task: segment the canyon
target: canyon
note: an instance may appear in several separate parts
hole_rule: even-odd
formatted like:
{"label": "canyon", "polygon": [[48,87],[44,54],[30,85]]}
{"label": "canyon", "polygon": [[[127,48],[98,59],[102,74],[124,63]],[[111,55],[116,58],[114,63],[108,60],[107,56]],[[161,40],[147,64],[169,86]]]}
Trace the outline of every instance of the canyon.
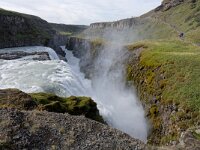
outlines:
{"label": "canyon", "polygon": [[[93,23],[89,26],[55,24],[49,23],[38,17],[4,10],[0,8],[0,76],[0,92],[0,108],[1,128],[7,130],[1,130],[0,148],[7,149],[35,148],[46,149],[61,149],[65,148],[74,149],[200,149],[199,132],[200,127],[199,98],[199,67],[200,19],[200,4],[198,0],[164,0],[161,5],[149,12],[139,17],[110,22]],[[19,92],[24,96],[12,100]],[[14,105],[5,102],[10,101],[17,101]],[[23,98],[28,99],[28,104],[23,102]],[[10,126],[13,134],[8,133]],[[36,142],[38,136],[42,142]],[[179,37],[181,33],[185,33],[183,37]],[[13,91],[8,88],[18,88]],[[40,120],[45,120],[43,126]],[[52,139],[46,139],[47,134]],[[10,96],[5,94],[10,91]],[[5,118],[9,118],[6,123]]]}

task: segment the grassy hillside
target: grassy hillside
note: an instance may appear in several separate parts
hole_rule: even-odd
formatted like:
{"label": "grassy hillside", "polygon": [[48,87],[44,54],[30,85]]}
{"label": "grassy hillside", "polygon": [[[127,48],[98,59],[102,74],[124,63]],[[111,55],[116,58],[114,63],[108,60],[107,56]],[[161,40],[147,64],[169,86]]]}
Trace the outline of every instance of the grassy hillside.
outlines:
{"label": "grassy hillside", "polygon": [[[163,38],[167,37],[168,39],[169,35],[172,39],[172,37],[177,38],[180,32],[186,33],[185,34],[185,39],[192,42],[199,43],[200,43],[200,35],[199,37],[200,29],[200,1],[198,0],[193,1],[189,0],[185,0],[184,2],[179,5],[175,7],[171,7],[171,8],[167,10],[163,10],[161,9],[156,11],[156,10],[141,16],[141,18],[148,18],[150,22],[146,25],[144,25],[144,28],[148,30],[146,31],[154,34],[152,35],[156,37],[154,38],[161,38],[160,35],[164,35]],[[151,22],[155,22],[153,23],[149,23]],[[171,29],[170,33],[169,29]],[[162,30],[162,32],[158,31]]]}
{"label": "grassy hillside", "polygon": [[137,43],[126,46],[130,51],[134,52],[142,49],[141,53],[137,62],[134,57],[131,57],[129,61],[130,61],[127,67],[127,81],[133,81],[137,88],[141,99],[147,106],[146,111],[147,115],[150,120],[152,124],[152,133],[149,138],[149,143],[154,144],[168,144],[178,140],[182,132],[191,127],[196,126],[200,124],[200,97],[199,93],[200,89],[200,78],[199,80],[200,72],[199,68],[200,64],[200,47],[187,42],[185,42],[178,40],[174,41],[174,40],[150,40],[146,41],[141,41]]}
{"label": "grassy hillside", "polygon": [[[120,24],[124,27],[118,29],[116,28],[99,28],[91,27],[83,32],[80,36],[84,36],[88,38],[107,38],[111,35],[118,38],[124,39],[125,43],[143,40],[148,39],[175,39],[175,40],[179,38],[179,34],[183,32],[185,37],[184,40],[189,41],[195,43],[200,43],[200,1],[198,0],[185,0],[184,2],[179,4],[180,5],[173,6],[165,10],[159,7],[153,10],[148,13],[141,16],[142,17],[135,18],[135,23],[131,27],[127,27],[126,21],[123,25],[123,20],[118,21],[113,23]],[[132,18],[128,19],[132,21]],[[109,32],[111,34],[106,34]],[[173,1],[179,1],[175,0]],[[104,24],[106,23],[101,23]]]}
{"label": "grassy hillside", "polygon": [[[178,143],[181,133],[189,128],[200,125],[200,97],[199,93],[200,89],[200,82],[199,78],[200,74],[200,47],[198,46],[200,43],[200,0],[189,1],[191,0],[186,0],[176,6],[169,7],[163,10],[162,6],[140,17],[142,23],[135,27],[138,37],[137,42],[126,47],[132,51],[141,51],[140,55],[137,62],[133,56],[127,67],[127,81],[133,81],[137,88],[141,99],[147,107],[146,110],[147,115],[152,124],[152,132],[149,136],[148,142],[152,144],[164,145]],[[180,39],[179,34],[184,32],[184,37]],[[196,136],[192,134],[191,138],[196,138]]]}

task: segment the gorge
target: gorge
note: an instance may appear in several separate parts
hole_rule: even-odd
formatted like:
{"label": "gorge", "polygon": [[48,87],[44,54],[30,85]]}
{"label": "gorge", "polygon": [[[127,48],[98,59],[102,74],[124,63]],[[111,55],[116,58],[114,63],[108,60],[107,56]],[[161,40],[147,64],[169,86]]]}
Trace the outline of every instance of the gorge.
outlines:
{"label": "gorge", "polygon": [[[95,76],[94,82],[84,78],[84,74],[80,72],[79,63],[78,58],[75,58],[71,52],[62,47],[66,54],[66,58],[67,62],[60,60],[53,50],[49,48],[43,47],[23,47],[21,48],[13,48],[1,49],[1,53],[6,52],[11,54],[15,51],[32,52],[46,51],[49,55],[51,60],[40,61],[34,60],[35,55],[25,57],[15,60],[5,60],[1,61],[0,66],[1,73],[0,84],[0,89],[12,88],[16,88],[21,90],[27,93],[37,93],[41,92],[52,93],[62,97],[77,96],[88,96],[95,100],[97,104],[101,114],[104,118],[106,122],[114,127],[119,129],[131,135],[144,141],[146,141],[147,135],[147,125],[144,117],[144,113],[138,101],[136,96],[129,90],[124,87],[123,86],[122,75],[122,67],[116,69],[119,73],[111,71],[110,70],[114,63],[115,56],[110,56],[111,54],[106,54],[108,57],[106,61],[105,54],[99,57],[97,68],[105,70],[104,71],[96,69],[99,73]],[[105,63],[106,66],[102,66],[102,63]],[[115,82],[119,80],[119,83]],[[113,75],[114,72],[115,78]]]}
{"label": "gorge", "polygon": [[103,22],[93,23],[89,26],[79,25],[69,25],[50,23],[38,17],[0,9],[0,139],[0,149],[110,149],[157,149],[162,150],[167,149],[174,150],[178,149],[195,150],[200,148],[200,113],[199,80],[200,40],[199,36],[200,30],[200,0],[164,0],[160,6],[149,12],[139,17],[124,19],[112,22]]}

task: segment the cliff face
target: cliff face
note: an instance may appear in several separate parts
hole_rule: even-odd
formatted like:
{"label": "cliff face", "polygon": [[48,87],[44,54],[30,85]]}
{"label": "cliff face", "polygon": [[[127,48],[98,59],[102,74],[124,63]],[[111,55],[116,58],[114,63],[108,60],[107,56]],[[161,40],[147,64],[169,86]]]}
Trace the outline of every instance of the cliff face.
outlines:
{"label": "cliff face", "polygon": [[25,46],[45,46],[53,48],[57,53],[64,56],[64,53],[60,48],[61,45],[65,45],[67,41],[68,37],[67,35],[61,35],[60,33],[53,29],[51,25],[46,21],[38,17],[30,15],[23,14],[15,12],[8,11],[6,10],[0,9],[0,48],[18,47]]}
{"label": "cliff face", "polygon": [[106,33],[113,31],[115,37],[120,35],[121,38],[125,38],[126,43],[147,39],[163,39],[178,38],[180,33],[185,33],[185,38],[190,41],[199,43],[200,21],[200,1],[196,0],[164,0],[160,6],[149,12],[139,17],[120,20],[119,21],[111,22],[94,23],[90,25],[90,27],[83,32],[82,35],[88,38],[107,38],[109,35]]}
{"label": "cliff face", "polygon": [[34,16],[22,14],[14,12],[7,11],[2,9],[0,9],[0,35],[0,48],[11,47],[27,46],[36,45],[45,45],[47,46],[49,42],[53,37],[55,33],[55,32],[46,21]]}
{"label": "cliff face", "polygon": [[132,18],[128,19],[125,19],[113,22],[109,22],[95,23],[91,24],[90,27],[91,29],[96,28],[102,29],[107,28],[112,28],[121,29],[134,27],[134,26],[139,24],[139,19],[137,18]]}
{"label": "cliff face", "polygon": [[99,40],[95,39],[97,40],[84,39],[76,37],[71,37],[68,41],[66,45],[66,48],[69,50],[71,50],[75,57],[79,58],[80,60],[80,64],[79,62],[80,68],[80,70],[85,73],[86,78],[91,78],[91,77],[93,74],[94,69],[94,65],[93,65],[97,56],[100,50],[101,51],[104,47],[104,41]]}
{"label": "cliff face", "polygon": [[88,26],[82,25],[68,25],[62,24],[50,23],[51,27],[55,30],[60,34],[63,35],[73,35],[79,33],[88,28]]}
{"label": "cliff face", "polygon": [[[101,29],[110,28],[122,29],[126,28],[130,28],[134,27],[133,28],[138,25],[141,25],[143,22],[144,17],[138,17],[136,18],[131,18],[123,19],[118,21],[110,22],[106,22],[92,23],[90,26],[91,29],[97,28]],[[150,12],[152,12],[162,10],[166,11],[167,10],[173,7],[175,7],[187,1],[188,2],[194,3],[197,1],[195,0],[164,0],[161,5],[154,10]]]}

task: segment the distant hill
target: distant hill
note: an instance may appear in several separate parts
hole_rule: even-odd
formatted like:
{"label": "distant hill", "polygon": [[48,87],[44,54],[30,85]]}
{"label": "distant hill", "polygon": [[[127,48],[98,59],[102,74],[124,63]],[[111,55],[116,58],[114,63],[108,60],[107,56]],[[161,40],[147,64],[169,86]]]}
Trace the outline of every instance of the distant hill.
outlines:
{"label": "distant hill", "polygon": [[48,23],[48,22],[38,17],[30,15],[18,13],[18,12],[9,11],[2,9],[0,9],[0,48],[10,47],[32,45],[48,45],[49,41],[52,39],[56,32],[51,27]]}
{"label": "distant hill", "polygon": [[18,47],[23,46],[37,46],[41,45],[50,47],[57,51],[57,53],[63,54],[59,47],[66,44],[69,35],[81,32],[82,31],[87,28],[87,26],[75,25],[53,24],[51,24],[44,20],[36,16],[25,14],[20,13],[3,9],[0,8],[0,48]]}
{"label": "distant hill", "polygon": [[58,32],[63,35],[71,35],[79,33],[88,28],[90,26],[80,25],[68,25],[62,24],[50,23],[51,27]]}
{"label": "distant hill", "polygon": [[113,22],[105,22],[95,23],[91,24],[89,28],[82,34],[82,36],[91,37],[101,37],[105,36],[105,32],[106,32],[112,29],[118,32],[117,33],[116,36],[124,37],[128,42],[136,41],[146,39],[165,39],[178,38],[179,34],[183,32],[187,40],[192,42],[199,43],[200,39],[200,0],[164,0],[160,6],[153,10],[139,17],[135,18],[130,18],[117,21]]}

